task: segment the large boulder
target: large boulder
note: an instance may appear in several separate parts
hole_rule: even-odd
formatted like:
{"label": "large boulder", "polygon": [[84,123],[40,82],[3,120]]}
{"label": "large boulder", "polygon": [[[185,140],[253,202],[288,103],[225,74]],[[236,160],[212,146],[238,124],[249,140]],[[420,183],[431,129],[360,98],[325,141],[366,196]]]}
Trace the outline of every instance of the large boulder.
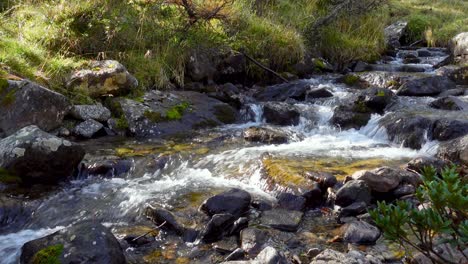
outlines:
{"label": "large boulder", "polygon": [[356,202],[365,202],[366,204],[370,204],[372,198],[370,189],[364,181],[358,180],[353,180],[348,182],[339,189],[336,194],[335,204],[344,207],[348,206]]}
{"label": "large boulder", "polygon": [[23,245],[20,260],[20,264],[53,263],[62,263],[66,264],[79,263],[102,264],[100,263],[115,264],[125,264],[126,260],[122,250],[118,241],[109,230],[98,222],[94,221],[84,221],[76,224],[71,227],[63,229],[48,236],[31,241]]}
{"label": "large boulder", "polygon": [[371,118],[371,114],[370,109],[363,104],[356,104],[352,105],[340,105],[334,109],[334,113],[330,121],[334,125],[338,126],[342,129],[352,129],[350,128],[358,129],[366,125]]}
{"label": "large boulder", "polygon": [[6,81],[0,78],[0,137],[10,135],[19,129],[31,125],[37,125],[41,130],[49,131],[58,128],[61,124],[71,105],[65,96],[45,88],[35,83],[27,81]]}
{"label": "large boulder", "polygon": [[243,136],[245,140],[252,142],[272,144],[280,144],[285,143],[288,141],[288,137],[286,133],[283,132],[276,129],[260,127],[250,127],[243,132]]}
{"label": "large boulder", "polygon": [[445,76],[449,78],[455,82],[456,84],[463,85],[468,85],[468,65],[463,66],[451,65],[447,65],[436,70],[436,74],[441,76]]}
{"label": "large boulder", "polygon": [[208,215],[212,216],[216,214],[224,214],[228,213],[236,217],[239,217],[248,211],[250,207],[251,195],[247,192],[243,190],[237,189],[231,189],[231,190],[224,192],[209,198],[202,203],[200,209]]}
{"label": "large boulder", "polygon": [[300,101],[304,101],[306,98],[307,92],[311,89],[312,85],[311,83],[305,80],[298,81],[290,82],[287,83],[270,86],[261,89],[253,96],[260,101],[284,101],[289,98]]}
{"label": "large boulder", "polygon": [[395,49],[400,47],[401,45],[400,41],[404,35],[405,34],[408,23],[404,21],[399,21],[392,24],[385,28],[384,33],[385,39],[385,43],[388,49]]}
{"label": "large boulder", "polygon": [[414,115],[407,113],[404,112],[400,113],[394,113],[384,116],[384,118],[379,121],[379,124],[386,128],[387,133],[390,140],[398,144],[402,144],[404,147],[408,147],[414,149],[420,149],[425,142],[426,138],[425,136],[432,128],[434,121],[429,118],[422,116]]}
{"label": "large boulder", "polygon": [[441,144],[439,147],[437,156],[443,159],[456,163],[466,166],[468,166],[468,135],[464,136]]}
{"label": "large boulder", "polygon": [[468,62],[468,32],[463,32],[454,37],[451,41],[450,45],[450,49],[452,53],[453,59],[455,63],[463,64],[467,64]]}
{"label": "large boulder", "polygon": [[293,106],[289,104],[281,102],[271,102],[265,104],[263,108],[263,115],[266,122],[271,124],[283,126],[295,125],[299,125],[300,114],[297,109]]}
{"label": "large boulder", "polygon": [[397,91],[397,95],[402,96],[434,96],[439,94],[444,91],[456,88],[456,84],[451,80],[447,77],[441,76],[432,76],[430,77],[426,77],[409,81],[403,84]]}
{"label": "large boulder", "polygon": [[369,108],[373,112],[379,113],[383,113],[384,109],[396,98],[395,94],[389,89],[383,88],[369,88],[360,92],[358,95],[357,102],[356,100],[355,104],[363,104]]}
{"label": "large boulder", "polygon": [[131,75],[123,65],[116,61],[112,60],[106,60],[102,61],[92,61],[87,68],[74,72],[71,76],[67,83],[67,88],[84,93],[95,98],[107,95],[123,95],[129,93],[130,91],[138,86],[138,82],[135,77]]}
{"label": "large boulder", "polygon": [[120,116],[120,120],[125,120],[123,123],[127,126],[130,133],[138,137],[155,137],[175,134],[186,133],[194,129],[198,129],[233,123],[237,121],[238,115],[235,109],[227,104],[203,94],[189,91],[182,91],[164,92],[155,90],[147,93],[142,97],[142,102],[124,98],[117,98],[110,101],[109,106],[116,116]]}
{"label": "large boulder", "polygon": [[368,171],[365,170],[356,172],[351,177],[356,180],[360,180],[364,181],[369,188],[373,191],[377,192],[384,193],[388,192],[394,189],[400,184],[401,178],[401,174],[406,172],[401,170],[388,167],[383,167]]}
{"label": "large boulder", "polygon": [[433,126],[431,138],[441,141],[445,141],[461,137],[468,134],[468,121],[457,120],[447,119],[440,119],[435,121]]}
{"label": "large boulder", "polygon": [[446,96],[448,97],[443,97],[436,100],[430,103],[430,107],[438,109],[446,110],[459,111],[468,110],[468,103],[454,96]]}
{"label": "large boulder", "polygon": [[92,119],[101,122],[105,122],[109,120],[111,116],[111,113],[109,109],[100,104],[95,104],[97,105],[75,105],[71,108],[70,113],[71,116],[76,119],[86,121],[84,120]]}
{"label": "large boulder", "polygon": [[51,135],[43,131],[36,126],[28,126],[18,131],[14,134],[0,141],[0,167],[21,178],[23,183],[53,183],[72,175],[85,154],[84,149],[80,146],[69,141]]}

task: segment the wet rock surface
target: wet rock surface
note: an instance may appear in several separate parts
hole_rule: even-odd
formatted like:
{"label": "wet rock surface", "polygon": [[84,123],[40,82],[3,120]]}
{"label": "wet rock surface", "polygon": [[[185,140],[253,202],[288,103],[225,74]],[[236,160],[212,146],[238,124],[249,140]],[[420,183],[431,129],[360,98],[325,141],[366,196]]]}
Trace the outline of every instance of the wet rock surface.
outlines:
{"label": "wet rock surface", "polygon": [[337,191],[335,203],[340,206],[346,206],[350,205],[355,202],[363,202],[369,204],[372,198],[370,189],[364,181],[357,180],[353,180],[348,182]]}
{"label": "wet rock surface", "polygon": [[402,96],[434,96],[439,94],[444,91],[456,88],[456,84],[447,77],[437,76],[431,76],[433,77],[428,77],[417,79],[407,82],[400,87],[397,92],[397,95]]}
{"label": "wet rock surface", "polygon": [[244,139],[248,141],[253,142],[272,144],[277,144],[286,143],[288,140],[288,136],[284,133],[278,130],[268,128],[258,127],[251,127],[244,131],[243,134]]}
{"label": "wet rock surface", "polygon": [[374,244],[380,236],[380,232],[378,228],[366,222],[362,221],[355,221],[347,224],[343,227],[345,230],[343,240],[350,243],[366,245],[370,244]]}
{"label": "wet rock surface", "polygon": [[302,219],[303,213],[299,211],[295,211],[283,209],[272,209],[274,210],[264,211],[262,214],[260,221],[262,225],[284,231],[293,232],[297,231],[297,229]]}
{"label": "wet rock surface", "polygon": [[84,120],[92,119],[101,122],[105,122],[110,119],[111,115],[111,114],[110,110],[105,107],[101,104],[97,104],[95,105],[75,105],[71,108],[70,113],[71,116],[76,119],[86,121]]}
{"label": "wet rock surface", "polygon": [[271,124],[283,126],[294,125],[298,125],[299,121],[300,115],[298,111],[295,107],[290,105],[286,103],[266,103],[263,108],[264,113],[264,117],[267,123],[271,123]]}
{"label": "wet rock surface", "polygon": [[249,193],[243,190],[237,189],[232,189],[212,197],[203,202],[200,208],[202,211],[211,216],[216,214],[220,214],[227,213],[232,215],[238,217],[245,213],[249,210],[251,199],[251,197]]}
{"label": "wet rock surface", "polygon": [[73,134],[81,138],[92,138],[96,136],[104,127],[102,124],[94,120],[90,119],[87,120],[78,124],[73,130]]}

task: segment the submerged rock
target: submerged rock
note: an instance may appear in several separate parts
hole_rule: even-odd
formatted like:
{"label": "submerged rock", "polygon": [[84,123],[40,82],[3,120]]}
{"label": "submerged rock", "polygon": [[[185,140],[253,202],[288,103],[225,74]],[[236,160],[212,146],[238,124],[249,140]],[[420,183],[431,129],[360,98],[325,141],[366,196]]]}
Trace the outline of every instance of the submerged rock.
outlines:
{"label": "submerged rock", "polygon": [[243,136],[245,140],[252,142],[264,143],[271,144],[278,144],[287,143],[288,139],[288,137],[284,132],[274,129],[270,128],[258,127],[250,127],[243,132]]}
{"label": "submerged rock", "polygon": [[283,231],[292,232],[296,232],[302,219],[303,213],[304,212],[282,209],[273,209],[268,211],[264,211],[261,216],[260,221],[262,225],[277,229]]}
{"label": "submerged rock", "polygon": [[95,104],[97,105],[74,105],[70,111],[70,115],[74,118],[76,119],[86,121],[84,120],[92,119],[101,122],[106,122],[110,119],[111,115],[111,114],[110,110],[100,104]]}
{"label": "submerged rock", "polygon": [[299,125],[300,114],[298,110],[293,106],[286,103],[278,102],[269,102],[264,105],[263,110],[263,115],[267,123],[283,126],[295,125]]}
{"label": "submerged rock", "polygon": [[231,189],[231,190],[224,192],[209,198],[201,204],[200,210],[206,213],[207,215],[212,216],[216,214],[230,214],[236,217],[239,217],[246,213],[250,209],[251,196],[248,192],[238,189]]}
{"label": "submerged rock", "polygon": [[430,77],[426,77],[409,81],[402,85],[397,91],[397,95],[402,96],[434,96],[439,94],[444,91],[456,88],[456,84],[453,81],[446,77],[440,76],[432,76]]}
{"label": "submerged rock", "polygon": [[28,126],[18,131],[14,134],[0,141],[0,167],[21,178],[24,184],[39,183],[47,184],[48,183],[55,183],[73,174],[85,154],[84,149],[80,146],[69,141],[56,137],[41,130],[36,126]]}
{"label": "submerged rock", "polygon": [[122,264],[127,263],[125,257],[118,241],[109,230],[98,222],[92,221],[84,221],[76,224],[71,227],[63,229],[45,237],[30,241],[23,245],[20,260],[20,264],[53,263],[62,263],[66,264],[79,263],[102,264],[100,263],[117,264]]}
{"label": "submerged rock", "polygon": [[43,87],[35,83],[27,81],[7,81],[7,87],[0,87],[0,117],[0,137],[9,135],[26,126],[35,125],[45,131],[50,131],[59,128],[71,105],[66,97],[58,93]]}
{"label": "submerged rock", "polygon": [[138,82],[135,77],[132,76],[123,65],[116,61],[112,60],[105,60],[103,61],[95,61],[90,64],[88,69],[85,69],[74,72],[67,83],[68,88],[85,93],[94,98],[106,95],[123,95],[129,93],[130,91],[138,86]]}

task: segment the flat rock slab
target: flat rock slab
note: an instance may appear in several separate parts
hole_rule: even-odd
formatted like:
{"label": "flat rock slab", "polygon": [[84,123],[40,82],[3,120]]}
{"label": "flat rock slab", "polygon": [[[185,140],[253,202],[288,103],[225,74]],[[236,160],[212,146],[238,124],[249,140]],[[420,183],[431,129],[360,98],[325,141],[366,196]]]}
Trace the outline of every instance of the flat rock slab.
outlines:
{"label": "flat rock slab", "polygon": [[303,212],[299,211],[295,211],[283,209],[275,209],[263,212],[260,220],[261,224],[273,228],[283,231],[292,232],[296,232],[301,221],[303,216]]}

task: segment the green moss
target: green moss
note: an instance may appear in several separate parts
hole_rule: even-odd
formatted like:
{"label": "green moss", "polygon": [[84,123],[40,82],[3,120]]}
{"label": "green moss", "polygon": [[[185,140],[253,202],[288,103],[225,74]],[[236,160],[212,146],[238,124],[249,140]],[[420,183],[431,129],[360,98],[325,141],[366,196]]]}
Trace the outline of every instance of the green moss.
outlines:
{"label": "green moss", "polygon": [[0,183],[9,184],[20,184],[22,181],[23,180],[19,177],[10,172],[3,168],[0,168]]}
{"label": "green moss", "polygon": [[387,82],[386,85],[388,87],[395,87],[399,85],[399,82],[396,80],[391,80]]}
{"label": "green moss", "polygon": [[214,113],[217,119],[223,123],[227,124],[231,124],[235,122],[236,120],[236,114],[234,110],[230,107],[226,105],[218,105],[214,106],[215,111]]}
{"label": "green moss", "polygon": [[350,86],[353,86],[359,82],[360,78],[357,76],[352,74],[348,74],[343,77],[343,83],[344,83]]}
{"label": "green moss", "polygon": [[2,94],[9,86],[8,81],[0,76],[0,94]]}
{"label": "green moss", "polygon": [[166,115],[167,119],[171,121],[179,120],[183,117],[184,111],[188,109],[190,106],[191,105],[187,102],[183,102],[179,104],[174,106],[168,110],[167,109]]}
{"label": "green moss", "polygon": [[39,251],[33,256],[32,260],[32,264],[59,264],[61,263],[60,258],[63,252],[64,247],[61,243],[56,245],[50,246],[43,249]]}
{"label": "green moss", "polygon": [[317,71],[322,71],[327,68],[326,67],[326,66],[324,62],[320,59],[315,59],[314,62],[314,66]]}
{"label": "green moss", "polygon": [[379,90],[378,92],[377,90],[376,96],[380,97],[384,97],[385,96],[385,92],[381,90]]}
{"label": "green moss", "polygon": [[362,100],[358,100],[354,103],[353,110],[354,111],[360,113],[369,113],[370,111],[370,110],[365,103],[366,102],[360,101]]}
{"label": "green moss", "polygon": [[16,99],[16,91],[17,90],[13,89],[11,90],[5,94],[1,100],[0,104],[3,106],[8,106],[14,103]]}
{"label": "green moss", "polygon": [[123,116],[117,119],[116,120],[116,126],[119,130],[120,129],[124,130],[129,128],[129,125],[126,118]]}
{"label": "green moss", "polygon": [[161,115],[161,113],[152,111],[150,110],[146,110],[143,114],[147,119],[154,123],[158,123],[167,121],[167,118]]}

